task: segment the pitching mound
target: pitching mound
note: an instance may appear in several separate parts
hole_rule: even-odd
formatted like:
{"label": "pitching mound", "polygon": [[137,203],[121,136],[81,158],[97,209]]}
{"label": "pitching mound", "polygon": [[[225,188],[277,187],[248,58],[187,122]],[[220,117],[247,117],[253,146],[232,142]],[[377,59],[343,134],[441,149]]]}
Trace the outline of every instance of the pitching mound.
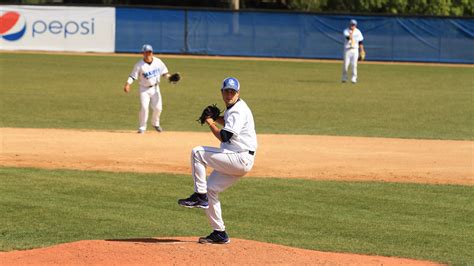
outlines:
{"label": "pitching mound", "polygon": [[336,264],[384,265],[398,265],[402,264],[419,265],[437,265],[428,261],[420,261],[391,257],[371,256],[324,252],[300,249],[278,245],[238,239],[231,239],[231,244],[221,245],[208,245],[198,244],[195,237],[174,237],[172,238],[153,238],[95,241],[82,241],[33,250],[0,253],[0,261],[5,265],[23,265],[27,264],[46,265],[128,265],[132,264],[139,265],[194,265],[203,264],[207,265],[242,264],[260,265],[265,264],[297,264],[302,265],[327,264],[332,265]]}

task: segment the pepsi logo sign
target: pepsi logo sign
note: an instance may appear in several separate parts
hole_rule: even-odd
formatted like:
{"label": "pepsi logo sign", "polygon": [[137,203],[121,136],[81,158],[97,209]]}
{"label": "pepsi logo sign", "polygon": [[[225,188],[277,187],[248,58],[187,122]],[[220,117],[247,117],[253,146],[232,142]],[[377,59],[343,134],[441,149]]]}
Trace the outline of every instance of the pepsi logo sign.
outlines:
{"label": "pepsi logo sign", "polygon": [[0,14],[0,34],[1,38],[10,41],[14,41],[18,40],[23,37],[26,31],[27,26],[26,21],[24,16],[17,12],[11,11]]}
{"label": "pepsi logo sign", "polygon": [[0,5],[0,50],[30,50],[53,51],[80,51],[113,52],[115,48],[115,8],[109,7],[80,7],[58,6],[24,5]]}

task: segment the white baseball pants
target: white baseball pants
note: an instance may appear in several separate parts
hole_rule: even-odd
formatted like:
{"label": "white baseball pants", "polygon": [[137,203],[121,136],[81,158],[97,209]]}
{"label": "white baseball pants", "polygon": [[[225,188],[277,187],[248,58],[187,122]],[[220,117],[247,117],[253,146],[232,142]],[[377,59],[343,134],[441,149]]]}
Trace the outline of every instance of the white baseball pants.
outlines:
{"label": "white baseball pants", "polygon": [[160,126],[160,116],[162,109],[162,99],[159,86],[155,86],[151,87],[140,87],[140,100],[139,123],[139,130],[146,130],[149,111],[150,104],[153,111],[151,124],[154,126]]}
{"label": "white baseball pants", "polygon": [[349,66],[352,66],[352,75],[351,82],[357,82],[357,66],[359,54],[359,52],[358,48],[346,48],[344,51],[344,62],[342,76],[342,81],[347,81],[348,77],[347,75],[349,68]]}
{"label": "white baseball pants", "polygon": [[[225,231],[225,226],[222,217],[221,206],[218,195],[237,181],[252,169],[254,162],[254,156],[247,151],[243,152],[235,152],[228,150],[218,148],[198,146],[193,149],[191,155],[191,161],[192,173],[194,180],[194,191],[198,193],[207,193],[209,202],[209,208],[205,210],[212,229],[219,231]],[[206,167],[208,166],[214,169],[206,182]]]}

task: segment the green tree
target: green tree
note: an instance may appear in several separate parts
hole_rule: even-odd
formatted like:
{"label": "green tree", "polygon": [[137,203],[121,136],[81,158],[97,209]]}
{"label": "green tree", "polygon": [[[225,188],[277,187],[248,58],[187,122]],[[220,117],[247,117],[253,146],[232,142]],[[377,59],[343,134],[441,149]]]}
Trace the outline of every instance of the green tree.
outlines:
{"label": "green tree", "polygon": [[453,0],[452,6],[450,11],[450,15],[457,16],[473,16],[474,14],[474,2],[471,0]]}
{"label": "green tree", "polygon": [[329,0],[289,0],[288,3],[288,7],[291,9],[303,11],[307,11],[318,12],[322,11],[323,9],[326,5],[328,1]]}
{"label": "green tree", "polygon": [[372,13],[408,15],[423,15],[446,16],[472,16],[474,13],[474,1],[470,0],[360,0],[356,1],[344,0],[287,0],[288,8],[295,10],[321,12]]}
{"label": "green tree", "polygon": [[395,14],[401,14],[405,13],[407,9],[409,4],[408,1],[410,0],[388,0],[386,5],[383,11],[384,13]]}

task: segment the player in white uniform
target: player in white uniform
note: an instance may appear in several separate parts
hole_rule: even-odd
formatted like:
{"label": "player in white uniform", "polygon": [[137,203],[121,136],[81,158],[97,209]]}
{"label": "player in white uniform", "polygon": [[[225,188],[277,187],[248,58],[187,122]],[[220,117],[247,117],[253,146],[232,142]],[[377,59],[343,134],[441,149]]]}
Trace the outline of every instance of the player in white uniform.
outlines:
{"label": "player in white uniform", "polygon": [[[237,79],[233,78],[226,78],[223,83],[221,90],[222,97],[226,106],[226,110],[223,117],[219,117],[216,121],[209,117],[206,121],[215,137],[221,141],[220,148],[198,146],[193,149],[191,155],[191,161],[192,173],[194,181],[194,193],[188,199],[180,199],[178,202],[179,205],[190,208],[202,208],[206,209],[206,213],[213,231],[209,236],[200,238],[199,243],[225,244],[230,242],[229,238],[225,230],[225,226],[222,218],[221,207],[218,195],[237,181],[252,169],[254,162],[255,154],[257,147],[257,140],[253,116],[251,111],[248,106],[240,97],[240,85]],[[206,181],[206,166],[214,169]],[[222,130],[216,125],[221,124]]]}
{"label": "player in white uniform", "polygon": [[363,36],[361,32],[357,27],[357,21],[353,19],[350,21],[349,28],[346,28],[343,33],[345,38],[344,49],[344,62],[342,76],[342,82],[346,82],[348,79],[347,73],[350,65],[352,68],[352,75],[351,82],[356,84],[357,80],[357,66],[359,55],[359,48],[361,52],[365,50],[362,41],[364,40]]}
{"label": "player in white uniform", "polygon": [[130,86],[138,77],[140,86],[139,90],[141,107],[139,113],[139,124],[138,133],[143,134],[146,130],[150,103],[153,111],[151,123],[155,130],[162,133],[162,129],[160,126],[160,115],[162,111],[162,99],[159,86],[161,76],[169,80],[171,74],[169,74],[166,65],[158,58],[153,56],[153,49],[151,45],[146,44],[142,46],[143,59],[136,63],[124,87],[125,94],[130,91]]}

